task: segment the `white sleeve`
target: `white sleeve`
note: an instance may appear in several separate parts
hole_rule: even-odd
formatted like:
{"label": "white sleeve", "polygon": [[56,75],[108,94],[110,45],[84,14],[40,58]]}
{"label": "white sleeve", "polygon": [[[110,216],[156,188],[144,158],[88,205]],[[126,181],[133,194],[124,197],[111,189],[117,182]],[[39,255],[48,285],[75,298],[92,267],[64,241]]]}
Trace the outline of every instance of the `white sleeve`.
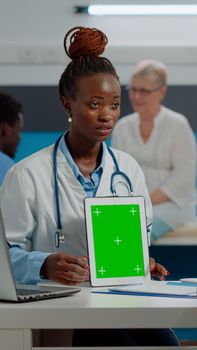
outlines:
{"label": "white sleeve", "polygon": [[31,251],[31,235],[33,231],[36,224],[34,217],[36,208],[34,196],[35,196],[35,191],[30,176],[24,176],[22,169],[18,170],[18,169],[15,165],[8,173],[1,189],[0,196],[0,202],[5,228],[6,232],[6,236],[9,241],[19,244],[24,248]]}
{"label": "white sleeve", "polygon": [[136,161],[137,166],[136,169],[136,170],[134,186],[134,195],[138,196],[140,195],[144,197],[145,201],[146,218],[147,224],[147,230],[149,242],[150,245],[150,239],[152,226],[153,214],[152,205],[147,187],[145,182],[145,178],[142,170]]}
{"label": "white sleeve", "polygon": [[176,130],[176,133],[173,146],[171,150],[172,166],[172,170],[170,175],[166,182],[161,186],[161,190],[173,201],[178,205],[182,206],[187,199],[192,193],[195,189],[196,165],[196,146],[194,136],[192,131],[187,121],[182,122]]}

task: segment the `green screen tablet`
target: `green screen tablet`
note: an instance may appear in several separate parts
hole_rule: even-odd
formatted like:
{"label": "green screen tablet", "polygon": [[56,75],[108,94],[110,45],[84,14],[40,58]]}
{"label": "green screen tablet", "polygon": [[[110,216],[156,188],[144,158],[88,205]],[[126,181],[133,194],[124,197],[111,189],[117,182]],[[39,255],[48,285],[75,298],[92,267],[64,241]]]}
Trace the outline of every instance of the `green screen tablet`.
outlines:
{"label": "green screen tablet", "polygon": [[88,248],[90,269],[91,286],[99,286],[120,285],[138,283],[143,283],[146,279],[150,280],[149,264],[148,241],[146,222],[144,197],[106,197],[84,198],[85,208],[86,227]]}

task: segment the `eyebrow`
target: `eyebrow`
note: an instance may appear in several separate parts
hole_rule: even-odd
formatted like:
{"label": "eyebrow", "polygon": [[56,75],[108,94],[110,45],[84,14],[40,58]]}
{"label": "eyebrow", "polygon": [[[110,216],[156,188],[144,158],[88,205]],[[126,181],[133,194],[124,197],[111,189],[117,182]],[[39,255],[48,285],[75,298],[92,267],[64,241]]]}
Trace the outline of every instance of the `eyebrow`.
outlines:
{"label": "eyebrow", "polygon": [[[92,98],[97,98],[103,100],[104,98],[105,97],[95,96],[97,95],[94,96],[93,94]],[[114,96],[113,99],[119,98],[122,96],[118,95],[116,96]]]}

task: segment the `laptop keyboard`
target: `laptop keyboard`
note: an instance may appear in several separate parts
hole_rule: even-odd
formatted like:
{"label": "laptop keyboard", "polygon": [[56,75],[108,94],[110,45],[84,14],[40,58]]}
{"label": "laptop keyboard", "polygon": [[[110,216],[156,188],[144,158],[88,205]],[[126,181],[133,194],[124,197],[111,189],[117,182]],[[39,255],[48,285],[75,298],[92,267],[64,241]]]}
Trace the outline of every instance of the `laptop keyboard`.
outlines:
{"label": "laptop keyboard", "polygon": [[[23,296],[28,295],[37,294],[41,294],[42,292],[42,291],[35,290],[32,289],[32,290],[17,288],[16,291],[17,291],[17,295],[25,295]],[[49,291],[44,290],[43,293],[45,292],[45,293]]]}

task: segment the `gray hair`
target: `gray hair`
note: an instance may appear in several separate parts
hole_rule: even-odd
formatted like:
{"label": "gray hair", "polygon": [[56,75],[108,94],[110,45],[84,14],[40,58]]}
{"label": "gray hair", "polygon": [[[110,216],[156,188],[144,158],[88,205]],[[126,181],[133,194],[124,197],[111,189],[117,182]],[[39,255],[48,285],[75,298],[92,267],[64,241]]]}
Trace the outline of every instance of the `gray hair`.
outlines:
{"label": "gray hair", "polygon": [[155,82],[160,86],[165,86],[167,83],[167,69],[164,63],[154,60],[142,60],[144,61],[140,61],[136,66],[133,73],[132,78],[136,77],[140,77],[143,78],[147,76],[152,76]]}

